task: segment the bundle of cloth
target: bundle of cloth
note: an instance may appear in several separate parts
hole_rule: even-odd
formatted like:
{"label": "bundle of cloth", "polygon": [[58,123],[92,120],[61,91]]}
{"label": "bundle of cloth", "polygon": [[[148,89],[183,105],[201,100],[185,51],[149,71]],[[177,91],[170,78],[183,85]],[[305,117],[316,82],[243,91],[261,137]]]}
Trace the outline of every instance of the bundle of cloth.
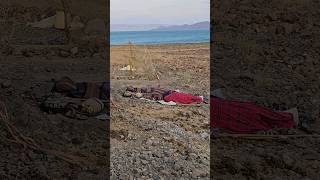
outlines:
{"label": "bundle of cloth", "polygon": [[68,117],[72,118],[81,119],[86,119],[91,116],[97,116],[103,114],[105,120],[106,117],[105,107],[109,99],[110,94],[109,87],[109,83],[105,82],[98,83],[84,82],[74,82],[71,78],[67,77],[63,77],[56,81],[54,79],[54,85],[51,91],[51,94],[48,95],[42,103],[41,106],[43,110],[48,112],[55,113],[61,113]]}
{"label": "bundle of cloth", "polygon": [[97,98],[103,100],[109,100],[110,91],[109,90],[110,85],[109,82],[74,82],[71,78],[67,77],[62,77],[62,78],[56,81],[54,79],[54,86],[51,91],[53,92],[57,92],[61,94],[63,94],[69,97],[78,98],[82,98],[86,99],[91,98]]}
{"label": "bundle of cloth", "polygon": [[266,131],[271,130],[276,128],[283,129],[290,129],[295,128],[298,122],[298,113],[296,109],[290,110],[286,112],[278,112],[268,108],[259,106],[251,102],[244,102],[233,100],[227,100],[222,98],[216,97],[210,97],[210,126],[213,128],[219,128],[227,131],[231,133],[247,134],[248,133],[256,133],[260,131]]}
{"label": "bundle of cloth", "polygon": [[130,86],[126,88],[126,90],[123,95],[126,97],[130,97],[143,98],[155,101],[173,102],[179,104],[194,104],[203,102],[203,97],[201,96],[197,96],[187,93],[171,90],[161,88],[151,87],[144,87],[140,88]]}

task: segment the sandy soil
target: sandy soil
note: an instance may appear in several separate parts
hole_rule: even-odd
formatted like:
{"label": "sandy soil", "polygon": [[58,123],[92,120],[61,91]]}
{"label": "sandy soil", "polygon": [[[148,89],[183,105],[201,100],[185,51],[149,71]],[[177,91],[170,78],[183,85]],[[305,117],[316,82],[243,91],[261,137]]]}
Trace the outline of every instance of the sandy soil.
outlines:
{"label": "sandy soil", "polygon": [[[138,67],[145,67],[141,70],[133,73],[134,78],[130,79],[131,74],[122,72],[118,69],[128,65],[130,57],[130,47],[126,46],[115,46],[111,47],[111,95],[112,99],[111,112],[111,175],[112,179],[126,179],[139,178],[146,179],[150,178],[155,179],[209,179],[209,105],[207,104],[202,104],[198,106],[164,106],[159,104],[146,102],[142,100],[123,98],[122,93],[126,86],[130,85],[137,86],[157,86],[159,83],[163,88],[176,89],[195,94],[200,94],[209,97],[209,44],[187,44],[180,45],[138,46],[133,48],[135,53],[134,57],[138,57],[132,64]],[[152,63],[160,77],[160,82],[150,75],[148,66]],[[150,55],[145,64],[141,63],[139,58],[143,58],[146,53]]]}

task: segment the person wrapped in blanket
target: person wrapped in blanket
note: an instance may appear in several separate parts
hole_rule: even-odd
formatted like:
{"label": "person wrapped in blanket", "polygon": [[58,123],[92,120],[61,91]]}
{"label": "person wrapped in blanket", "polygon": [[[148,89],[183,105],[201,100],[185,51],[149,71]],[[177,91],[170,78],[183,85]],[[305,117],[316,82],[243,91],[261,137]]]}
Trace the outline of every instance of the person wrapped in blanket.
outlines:
{"label": "person wrapped in blanket", "polygon": [[71,78],[67,77],[63,77],[58,80],[54,80],[54,85],[51,91],[52,93],[43,101],[42,106],[43,110],[55,113],[62,113],[67,116],[71,118],[86,119],[90,116],[95,116],[104,111],[110,95],[109,86],[109,82],[101,82],[97,83],[93,82],[74,82]]}
{"label": "person wrapped in blanket", "polygon": [[142,87],[140,88],[136,87],[130,86],[126,88],[126,90],[123,95],[124,97],[128,97],[143,98],[155,101],[157,101],[174,102],[178,104],[195,104],[203,102],[203,97],[201,96],[196,96],[188,93],[184,93],[172,90],[165,89],[161,88],[151,87]]}
{"label": "person wrapped in blanket", "polygon": [[225,131],[229,133],[248,134],[262,132],[266,132],[275,129],[291,129],[297,126],[299,120],[297,108],[293,108],[286,111],[273,111],[272,109],[260,106],[248,101],[242,101],[225,99],[224,97],[214,96],[210,96],[210,124],[211,128],[218,129]]}

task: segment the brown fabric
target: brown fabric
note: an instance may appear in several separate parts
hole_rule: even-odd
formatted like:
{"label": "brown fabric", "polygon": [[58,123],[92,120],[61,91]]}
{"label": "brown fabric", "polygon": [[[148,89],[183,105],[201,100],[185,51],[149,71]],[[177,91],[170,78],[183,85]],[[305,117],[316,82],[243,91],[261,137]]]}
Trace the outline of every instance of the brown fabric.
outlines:
{"label": "brown fabric", "polygon": [[126,88],[126,90],[131,92],[135,93],[139,92],[143,94],[143,98],[149,99],[152,100],[163,100],[165,96],[171,92],[170,90],[163,89],[163,88],[145,87],[139,88],[130,86]]}
{"label": "brown fabric", "polygon": [[84,98],[88,98],[86,99],[94,97],[96,98],[100,98],[101,92],[101,84],[93,83],[87,83],[86,91],[84,97]]}
{"label": "brown fabric", "polygon": [[62,77],[62,78],[57,81],[56,81],[54,86],[53,91],[65,93],[63,92],[69,92],[76,89],[76,85],[75,84],[70,78],[66,77]]}
{"label": "brown fabric", "polygon": [[98,98],[91,98],[82,103],[82,110],[81,110],[82,112],[87,114],[92,115],[96,114],[102,111],[104,107],[103,101],[102,103]]}

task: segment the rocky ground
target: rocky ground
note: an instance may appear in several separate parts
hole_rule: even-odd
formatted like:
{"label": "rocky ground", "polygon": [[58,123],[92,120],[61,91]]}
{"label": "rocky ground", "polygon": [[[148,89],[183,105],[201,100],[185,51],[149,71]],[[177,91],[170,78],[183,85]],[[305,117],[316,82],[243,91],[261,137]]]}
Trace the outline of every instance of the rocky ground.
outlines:
{"label": "rocky ground", "polygon": [[65,32],[54,28],[42,29],[25,26],[30,22],[34,22],[51,15],[56,11],[49,9],[40,9],[35,6],[27,6],[16,5],[8,8],[5,13],[1,14],[0,55],[0,91],[1,115],[7,112],[8,116],[1,116],[0,123],[0,151],[2,155],[0,159],[0,173],[1,179],[107,179],[108,175],[109,149],[109,141],[107,137],[108,122],[92,118],[82,121],[67,118],[59,114],[49,114],[40,110],[40,104],[44,98],[50,91],[53,85],[51,79],[57,79],[63,76],[68,76],[76,81],[105,81],[108,72],[104,46],[98,43],[97,38],[93,39],[84,34],[73,39],[73,43],[65,46],[66,38]]}
{"label": "rocky ground", "polygon": [[[125,46],[115,46],[111,47],[111,95],[112,99],[111,110],[111,179],[209,179],[209,130],[208,126],[209,120],[209,104],[202,104],[198,106],[167,106],[136,99],[130,99],[122,97],[122,93],[126,86],[156,86],[160,84],[162,88],[174,89],[178,89],[185,92],[202,95],[209,98],[209,48],[208,44],[200,44],[190,45],[186,44],[183,45],[140,46],[136,47],[136,53],[150,53],[151,60],[147,64],[153,64],[160,77],[160,81],[150,78],[150,72],[146,72],[147,67],[142,71],[133,73],[134,78],[128,77],[132,74],[121,72],[119,69],[128,65],[130,56],[129,48]],[[136,67],[143,66],[138,62],[131,63]],[[137,57],[142,57],[138,54]]]}
{"label": "rocky ground", "polygon": [[[278,110],[283,110],[294,107],[298,108],[301,122],[300,126],[307,129],[309,133],[318,134],[320,130],[319,115],[320,100],[319,87],[319,47],[316,39],[319,35],[319,1],[282,1],[278,0],[268,1],[247,1],[233,0],[231,1],[216,1],[212,5],[213,11],[213,33],[211,71],[211,89],[224,88],[233,98],[253,101],[259,104]],[[228,179],[232,178],[243,179],[318,179],[317,173],[319,169],[319,151],[316,147],[319,142],[319,137],[292,138],[267,140],[263,138],[258,140],[248,140],[240,138],[211,138],[211,179]]]}

